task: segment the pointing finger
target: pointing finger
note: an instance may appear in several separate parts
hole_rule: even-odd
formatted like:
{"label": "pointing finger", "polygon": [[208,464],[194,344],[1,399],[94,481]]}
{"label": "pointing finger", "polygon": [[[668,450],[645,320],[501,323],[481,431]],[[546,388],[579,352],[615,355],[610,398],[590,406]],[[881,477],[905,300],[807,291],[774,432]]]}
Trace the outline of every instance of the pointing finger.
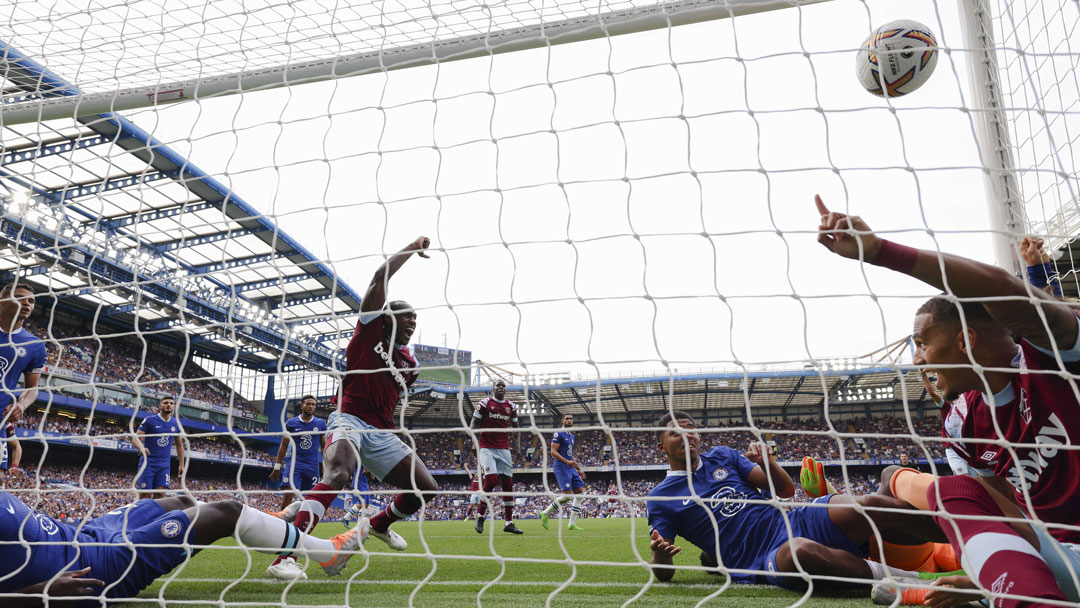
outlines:
{"label": "pointing finger", "polygon": [[824,203],[820,195],[815,195],[815,203],[820,215],[826,215],[830,213],[829,210]]}

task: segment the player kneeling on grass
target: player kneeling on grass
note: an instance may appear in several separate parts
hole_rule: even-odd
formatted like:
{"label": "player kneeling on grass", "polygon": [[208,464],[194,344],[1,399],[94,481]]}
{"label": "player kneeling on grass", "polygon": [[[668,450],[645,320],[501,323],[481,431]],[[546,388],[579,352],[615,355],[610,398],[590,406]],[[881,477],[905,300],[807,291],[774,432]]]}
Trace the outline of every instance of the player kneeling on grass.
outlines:
{"label": "player kneeling on grass", "polygon": [[267,553],[306,556],[318,561],[328,575],[337,575],[367,539],[369,531],[366,519],[361,525],[327,540],[306,535],[282,520],[232,500],[200,504],[186,497],[141,500],[75,527],[28,508],[11,493],[0,490],[0,604],[7,608],[42,605],[47,597],[51,606],[61,599],[78,602],[79,606],[101,606],[100,597],[118,599],[134,597],[159,577],[166,574],[208,545],[234,535],[244,547]]}
{"label": "player kneeling on grass", "polygon": [[[658,447],[671,465],[666,479],[650,491],[647,506],[651,537],[652,571],[661,582],[674,577],[673,558],[681,549],[673,544],[676,536],[682,536],[703,551],[717,557],[718,565],[725,570],[741,570],[728,573],[735,583],[768,583],[788,588],[805,587],[806,575],[859,579],[880,580],[888,576],[917,578],[920,574],[867,561],[868,543],[875,527],[887,541],[899,544],[916,544],[945,538],[931,519],[898,498],[876,495],[855,498],[837,495],[820,497],[811,505],[782,512],[778,505],[768,504],[772,491],[780,498],[792,497],[796,489],[789,475],[771,458],[767,445],[754,443],[745,455],[727,447],[717,447],[699,456],[700,438],[695,431],[695,422],[687,413],[675,411],[659,420]],[[818,587],[845,585],[831,580],[814,581]]]}

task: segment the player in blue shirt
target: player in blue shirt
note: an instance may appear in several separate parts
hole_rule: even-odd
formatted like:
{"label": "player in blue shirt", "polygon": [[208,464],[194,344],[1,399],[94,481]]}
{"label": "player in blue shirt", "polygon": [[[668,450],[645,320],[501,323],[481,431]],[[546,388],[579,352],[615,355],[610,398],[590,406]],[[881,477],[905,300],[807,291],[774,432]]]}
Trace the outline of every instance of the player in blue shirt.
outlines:
{"label": "player in blue shirt", "polygon": [[[7,439],[7,423],[17,421],[37,398],[38,392],[37,386],[46,364],[46,351],[44,342],[22,327],[34,310],[36,301],[33,289],[25,284],[10,283],[0,288],[0,443]],[[24,389],[19,393],[18,386],[21,379]]]}
{"label": "player in blue shirt", "polygon": [[159,577],[173,570],[200,549],[183,545],[205,546],[235,535],[244,547],[263,552],[289,555],[300,554],[317,561],[330,576],[338,575],[368,537],[369,530],[366,518],[358,526],[330,539],[319,539],[300,532],[293,525],[235,501],[200,503],[183,496],[155,500],[145,499],[79,525],[69,525],[30,509],[10,492],[0,491],[0,602],[6,608],[41,605],[46,595],[53,606],[60,597],[77,600],[76,607],[101,607],[100,596],[117,599],[134,597]]}
{"label": "player in blue shirt", "polygon": [[561,504],[573,498],[568,526],[568,530],[582,530],[576,523],[576,519],[580,515],[581,495],[584,491],[584,481],[585,475],[580,466],[573,457],[574,436],[569,430],[573,425],[573,414],[567,414],[562,417],[562,429],[553,436],[551,446],[551,453],[553,457],[553,471],[558,487],[562,491],[563,495],[559,497],[541,512],[541,523],[545,529],[549,529],[549,516]]}
{"label": "player in blue shirt", "polygon": [[[784,499],[794,495],[795,487],[789,475],[770,457],[768,445],[754,442],[745,455],[728,447],[717,447],[699,456],[700,438],[690,415],[677,411],[666,415],[659,421],[658,446],[671,465],[666,479],[650,491],[647,507],[651,538],[652,570],[660,581],[668,581],[674,576],[673,557],[682,550],[673,543],[678,535],[717,559],[718,565],[736,582],[751,583],[762,582],[790,588],[804,588],[809,575],[845,578],[849,581],[815,580],[815,586],[847,586],[859,579],[880,580],[889,577],[919,578],[919,573],[897,569],[866,560],[869,539],[874,533],[871,521],[884,540],[897,544],[920,544],[945,538],[935,523],[902,500],[880,494],[856,497],[834,495],[817,498],[812,505],[783,511],[772,500],[771,492]],[[852,503],[857,503],[866,514],[858,512]]]}
{"label": "player in blue shirt", "polygon": [[[290,419],[285,422],[285,430],[270,478],[273,482],[281,479],[281,489],[292,490],[283,493],[281,507],[282,512],[297,497],[308,491],[319,481],[321,474],[320,470],[321,454],[325,443],[327,426],[325,421],[315,417],[316,399],[311,395],[306,395],[301,398],[299,415]],[[291,449],[292,457],[283,465],[287,454]],[[282,476],[283,466],[287,474]]]}
{"label": "player in blue shirt", "polygon": [[165,491],[156,492],[148,490],[168,490],[170,486],[171,455],[174,442],[179,463],[178,476],[183,476],[185,460],[185,452],[183,442],[183,428],[178,417],[174,417],[175,400],[171,397],[162,397],[158,405],[158,412],[144,418],[131,442],[141,454],[136,481],[136,486],[142,498],[164,498]]}
{"label": "player in blue shirt", "polygon": [[350,521],[357,521],[364,516],[369,504],[370,480],[370,474],[362,465],[359,466],[354,478],[353,491],[344,493],[344,501],[347,507],[345,516],[341,522],[348,527]]}

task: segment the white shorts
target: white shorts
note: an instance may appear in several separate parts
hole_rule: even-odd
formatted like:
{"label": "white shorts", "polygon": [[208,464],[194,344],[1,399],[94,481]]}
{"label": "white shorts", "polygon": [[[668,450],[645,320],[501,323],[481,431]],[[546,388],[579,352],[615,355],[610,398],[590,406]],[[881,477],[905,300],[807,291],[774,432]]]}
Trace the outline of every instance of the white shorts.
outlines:
{"label": "white shorts", "polygon": [[471,505],[472,504],[480,504],[481,500],[480,495],[477,493],[473,493],[470,497],[469,501]]}
{"label": "white shorts", "polygon": [[355,447],[361,463],[373,476],[382,481],[396,465],[414,451],[393,433],[375,427],[361,420],[356,416],[333,411],[326,422],[330,437],[328,445],[347,438]]}
{"label": "white shorts", "polygon": [[502,476],[513,477],[513,471],[510,449],[502,449],[486,448],[480,447],[478,457],[478,464],[482,475],[486,476],[496,474]]}

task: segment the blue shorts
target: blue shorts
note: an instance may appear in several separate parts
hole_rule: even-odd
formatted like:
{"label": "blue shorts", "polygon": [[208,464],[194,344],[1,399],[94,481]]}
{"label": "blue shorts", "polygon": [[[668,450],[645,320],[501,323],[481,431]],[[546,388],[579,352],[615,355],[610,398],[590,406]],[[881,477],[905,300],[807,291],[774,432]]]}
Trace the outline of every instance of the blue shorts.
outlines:
{"label": "blue shorts", "polygon": [[553,470],[557,485],[559,490],[564,492],[569,491],[573,491],[584,487],[584,483],[576,469],[569,467],[554,465]]}
{"label": "blue shorts", "polygon": [[83,531],[101,539],[102,533],[94,530],[99,530],[109,533],[124,530],[134,530],[143,526],[158,518],[166,512],[156,500],[147,498],[118,508],[92,520],[83,525]]}
{"label": "blue shorts", "polygon": [[[136,510],[150,512],[149,507],[140,509],[129,509],[129,525],[125,528],[109,529],[116,524],[115,518],[89,530],[104,545],[82,546],[81,563],[92,567],[93,577],[104,580],[107,584],[105,595],[110,598],[129,598],[135,596],[161,576],[170,572],[188,558],[189,550],[182,545],[194,541],[187,538],[191,523],[186,514],[180,509],[164,513],[135,529],[130,526],[131,517]],[[98,519],[109,518],[111,514]]]}
{"label": "blue shorts", "polygon": [[[845,550],[864,559],[869,555],[868,543],[857,545],[838,527],[830,520],[827,507],[804,506],[790,511],[787,515],[790,522],[792,537],[803,537],[831,548]],[[796,590],[804,580],[797,576],[777,576],[767,574],[762,577],[769,584]],[[789,539],[785,528],[774,548],[766,554],[765,569],[770,573],[777,573],[776,556],[780,548],[787,543]],[[817,498],[812,502],[818,504],[828,504],[834,494]]]}
{"label": "blue shorts", "polygon": [[283,474],[281,482],[281,489],[294,489],[301,492],[306,492],[312,489],[320,480],[320,471],[318,466],[313,467],[302,467],[298,465],[292,469],[291,478],[286,478]]}
{"label": "blue shorts", "polygon": [[168,465],[160,466],[146,465],[141,474],[137,477],[136,486],[139,490],[145,490],[170,487],[170,468]]}

